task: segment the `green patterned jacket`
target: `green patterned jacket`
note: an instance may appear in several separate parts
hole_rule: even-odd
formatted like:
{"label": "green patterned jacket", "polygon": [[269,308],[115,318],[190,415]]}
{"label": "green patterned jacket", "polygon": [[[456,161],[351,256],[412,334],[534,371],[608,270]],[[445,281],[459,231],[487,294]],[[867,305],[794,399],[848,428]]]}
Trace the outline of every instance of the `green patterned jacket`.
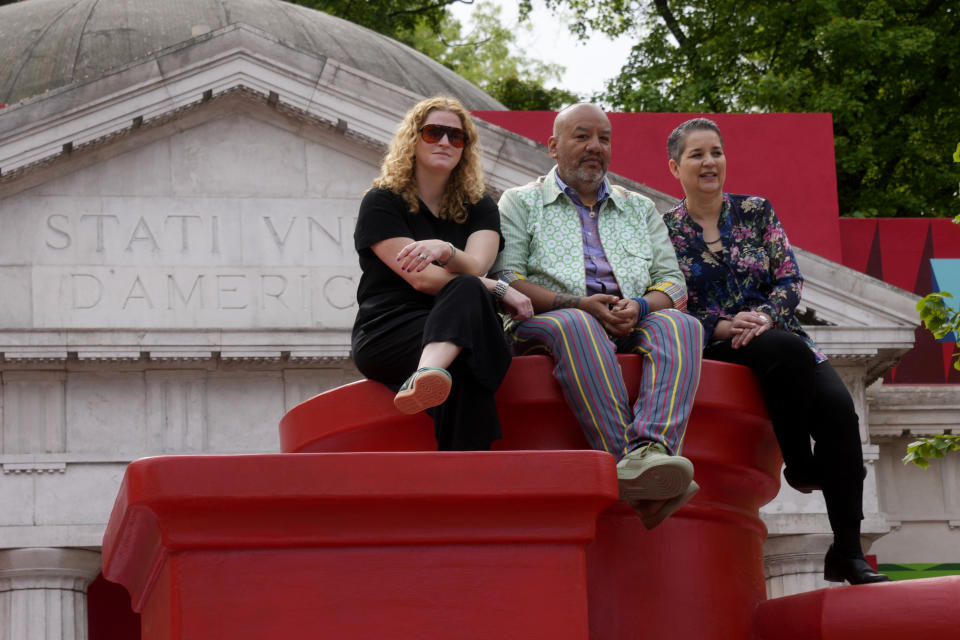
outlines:
{"label": "green patterned jacket", "polygon": [[[491,272],[509,272],[508,280],[519,277],[551,290],[572,295],[586,295],[586,281],[581,224],[576,207],[556,183],[555,166],[549,173],[526,185],[509,189],[502,194],[499,204],[505,247],[496,260]],[[672,299],[676,308],[685,309],[686,297],[685,281],[661,216],[650,199],[617,186],[611,187],[608,181],[607,188],[610,195],[601,206],[598,224],[602,245],[624,298],[640,297],[650,290],[663,291]]]}

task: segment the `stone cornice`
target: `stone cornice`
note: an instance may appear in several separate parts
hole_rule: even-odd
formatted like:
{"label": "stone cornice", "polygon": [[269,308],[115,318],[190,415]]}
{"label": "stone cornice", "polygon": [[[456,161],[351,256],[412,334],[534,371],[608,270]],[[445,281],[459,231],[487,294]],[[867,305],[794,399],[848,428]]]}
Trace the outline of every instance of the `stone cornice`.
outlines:
{"label": "stone cornice", "polygon": [[918,296],[877,279],[799,248],[794,248],[801,271],[804,276],[804,288],[801,310],[812,311],[818,320],[831,325],[862,327],[896,327],[913,329],[919,326],[919,318],[915,308]]}
{"label": "stone cornice", "polygon": [[54,331],[44,330],[0,331],[0,354],[3,358],[2,367],[6,369],[42,364],[64,365],[67,361],[86,362],[136,362],[144,359],[156,364],[201,362],[218,359],[224,362],[299,363],[341,362],[350,358],[350,330],[194,330],[155,330],[76,330]]}
{"label": "stone cornice", "polygon": [[870,384],[882,376],[898,364],[900,359],[914,346],[914,329],[904,327],[863,327],[805,326],[804,328],[835,365],[862,367],[864,384]]}
{"label": "stone cornice", "polygon": [[895,385],[879,384],[868,388],[867,395],[870,411],[870,436],[872,441],[897,438],[907,435],[920,436],[960,432],[960,385]]}
{"label": "stone cornice", "polygon": [[802,300],[798,310],[807,318],[820,323],[803,327],[831,359],[841,365],[862,367],[864,384],[871,384],[895,366],[903,355],[913,348],[919,320],[915,307],[918,296],[857,271],[798,248],[794,248],[804,281]]}

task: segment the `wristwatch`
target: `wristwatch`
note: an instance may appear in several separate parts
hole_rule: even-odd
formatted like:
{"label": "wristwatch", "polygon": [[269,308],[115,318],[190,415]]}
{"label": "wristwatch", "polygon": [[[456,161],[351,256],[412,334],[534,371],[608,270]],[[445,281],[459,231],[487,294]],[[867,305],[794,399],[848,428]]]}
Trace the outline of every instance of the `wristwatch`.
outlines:
{"label": "wristwatch", "polygon": [[504,296],[509,288],[509,284],[503,280],[498,280],[492,292],[493,295],[498,301],[503,299]]}

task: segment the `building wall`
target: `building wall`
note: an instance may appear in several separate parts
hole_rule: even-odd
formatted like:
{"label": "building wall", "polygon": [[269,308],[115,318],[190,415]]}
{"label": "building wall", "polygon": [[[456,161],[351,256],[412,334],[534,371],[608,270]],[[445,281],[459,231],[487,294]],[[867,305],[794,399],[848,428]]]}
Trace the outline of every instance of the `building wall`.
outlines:
{"label": "building wall", "polygon": [[[348,359],[348,335],[355,312],[357,262],[351,238],[359,198],[376,174],[380,150],[349,143],[322,128],[310,129],[254,102],[227,100],[101,152],[99,158],[0,201],[0,289],[8,303],[0,307],[0,345],[5,357],[0,367],[0,465],[0,548],[31,546],[98,546],[126,463],[143,455],[274,452],[278,450],[277,422],[287,409],[312,395],[360,377]],[[318,356],[310,350],[326,341],[330,355]]]}

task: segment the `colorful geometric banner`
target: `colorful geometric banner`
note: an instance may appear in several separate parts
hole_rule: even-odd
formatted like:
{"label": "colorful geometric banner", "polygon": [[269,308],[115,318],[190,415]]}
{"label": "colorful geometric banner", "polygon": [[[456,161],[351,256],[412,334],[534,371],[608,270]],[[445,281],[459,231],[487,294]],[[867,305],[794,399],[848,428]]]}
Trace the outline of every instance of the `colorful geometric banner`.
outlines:
{"label": "colorful geometric banner", "polygon": [[[945,299],[945,303],[955,311],[960,310],[960,259],[942,259],[934,258],[930,260],[933,284],[933,291],[939,291],[950,292],[954,297]],[[956,333],[950,333],[940,341],[954,343],[958,341]]]}

